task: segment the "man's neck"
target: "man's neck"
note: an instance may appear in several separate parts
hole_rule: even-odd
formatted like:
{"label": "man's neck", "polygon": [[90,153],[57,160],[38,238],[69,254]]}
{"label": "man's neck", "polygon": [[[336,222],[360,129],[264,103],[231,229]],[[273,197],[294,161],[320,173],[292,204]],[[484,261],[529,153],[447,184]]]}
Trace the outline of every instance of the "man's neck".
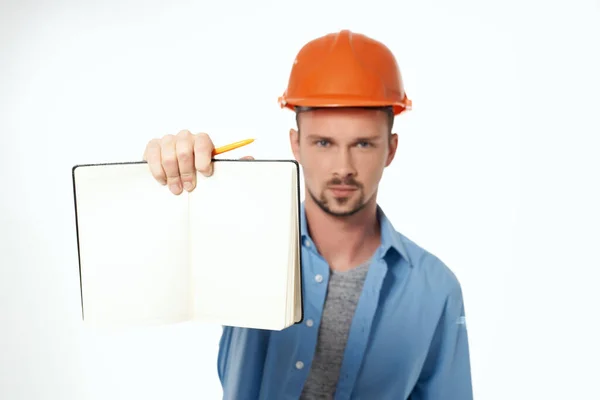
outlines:
{"label": "man's neck", "polygon": [[308,196],[305,205],[305,210],[308,228],[310,235],[318,250],[328,263],[331,269],[342,271],[349,270],[369,260],[381,242],[379,223],[377,216],[377,205],[375,199],[371,200],[360,212],[348,217],[333,217],[322,210]]}

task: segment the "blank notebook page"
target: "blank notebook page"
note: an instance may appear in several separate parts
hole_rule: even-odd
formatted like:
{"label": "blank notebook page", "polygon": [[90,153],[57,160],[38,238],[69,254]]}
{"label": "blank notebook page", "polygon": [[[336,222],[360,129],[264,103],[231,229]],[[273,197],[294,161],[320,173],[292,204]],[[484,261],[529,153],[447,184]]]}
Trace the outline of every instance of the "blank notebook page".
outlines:
{"label": "blank notebook page", "polygon": [[296,183],[296,164],[285,161],[223,161],[214,163],[214,174],[208,178],[198,177],[197,189],[190,195],[190,239],[194,294],[194,312],[198,319],[228,325],[280,330],[286,323],[288,276],[294,272],[290,263],[290,246],[295,246],[291,223],[293,219],[291,213],[296,211],[294,204],[297,200],[293,187]]}
{"label": "blank notebook page", "polygon": [[74,168],[75,194],[79,242],[84,321],[100,325],[125,325],[173,323],[191,318],[189,276],[188,235],[188,199],[184,196],[175,196],[154,180],[145,162],[115,165],[79,166]]}

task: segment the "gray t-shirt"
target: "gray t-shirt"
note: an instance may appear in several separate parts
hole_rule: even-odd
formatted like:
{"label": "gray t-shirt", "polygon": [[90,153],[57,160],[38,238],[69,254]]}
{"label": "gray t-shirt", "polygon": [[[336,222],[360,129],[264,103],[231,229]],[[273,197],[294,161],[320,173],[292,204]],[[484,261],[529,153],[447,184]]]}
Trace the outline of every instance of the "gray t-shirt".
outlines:
{"label": "gray t-shirt", "polygon": [[317,345],[310,372],[302,392],[301,399],[305,400],[322,399],[332,399],[335,391],[346,345],[346,341],[357,304],[362,291],[364,281],[369,267],[369,262],[347,271],[341,272],[331,270],[330,278],[319,331]]}

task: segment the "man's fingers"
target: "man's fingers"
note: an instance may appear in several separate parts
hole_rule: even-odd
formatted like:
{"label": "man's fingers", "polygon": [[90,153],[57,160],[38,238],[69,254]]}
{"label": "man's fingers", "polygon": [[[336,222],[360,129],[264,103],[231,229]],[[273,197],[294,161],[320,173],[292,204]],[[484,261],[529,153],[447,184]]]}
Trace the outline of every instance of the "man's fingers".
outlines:
{"label": "man's fingers", "polygon": [[154,178],[163,185],[168,185],[171,192],[177,195],[181,194],[184,189],[189,192],[195,189],[197,181],[197,171],[208,177],[213,174],[213,165],[212,160],[214,148],[212,140],[208,134],[204,133],[193,135],[187,130],[182,130],[176,135],[168,134],[159,139],[153,139],[147,145],[143,157],[148,164]]}
{"label": "man's fingers", "polygon": [[196,172],[194,164],[194,139],[190,131],[184,130],[177,135],[175,148],[178,161],[178,167],[180,176],[184,189],[189,192],[195,187],[196,179]]}
{"label": "man's fingers", "polygon": [[195,166],[196,170],[206,176],[212,175],[213,171],[212,157],[212,153],[214,149],[214,145],[211,139],[208,135],[204,133],[200,133],[195,136],[194,144]]}
{"label": "man's fingers", "polygon": [[159,140],[153,138],[148,144],[145,151],[144,155],[144,159],[148,164],[150,170],[153,176],[160,184],[165,185],[167,181],[165,172],[162,167],[161,162],[161,148]]}
{"label": "man's fingers", "polygon": [[182,192],[182,183],[180,177],[179,166],[176,151],[176,138],[172,135],[165,135],[161,141],[161,149],[162,167],[165,172],[167,183],[172,193],[179,194]]}

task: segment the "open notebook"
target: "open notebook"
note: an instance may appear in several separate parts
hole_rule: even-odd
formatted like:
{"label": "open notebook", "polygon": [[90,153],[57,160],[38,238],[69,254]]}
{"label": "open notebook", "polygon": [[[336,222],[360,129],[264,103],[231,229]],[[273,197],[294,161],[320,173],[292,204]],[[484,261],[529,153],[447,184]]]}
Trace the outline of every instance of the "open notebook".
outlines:
{"label": "open notebook", "polygon": [[83,317],[85,322],[99,326],[146,326],[195,320],[215,324],[274,330],[280,330],[302,321],[299,172],[298,164],[292,160],[214,160],[214,174],[207,178],[198,172],[196,190],[176,196],[153,179],[146,161],[73,166],[73,178]]}

